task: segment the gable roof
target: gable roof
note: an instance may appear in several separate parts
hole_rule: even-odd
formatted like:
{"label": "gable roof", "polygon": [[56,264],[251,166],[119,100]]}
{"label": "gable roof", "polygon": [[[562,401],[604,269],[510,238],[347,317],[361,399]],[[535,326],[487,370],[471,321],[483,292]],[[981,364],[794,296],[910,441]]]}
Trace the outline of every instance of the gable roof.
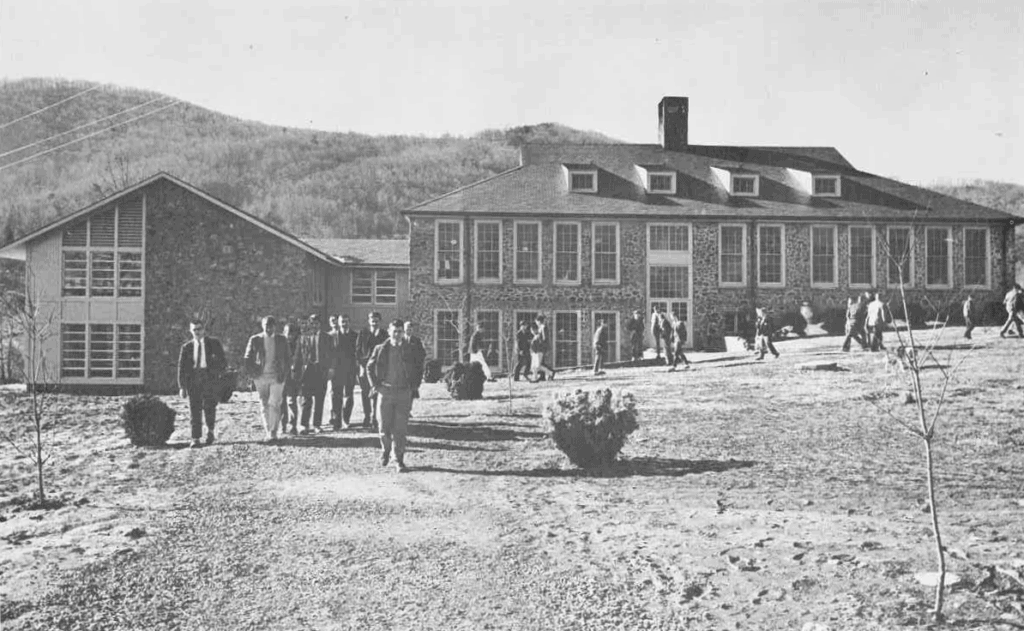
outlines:
{"label": "gable roof", "polygon": [[[755,147],[691,145],[680,151],[667,150],[659,145],[525,145],[522,150],[522,166],[402,211],[407,215],[478,215],[545,216],[573,214],[597,217],[636,217],[742,219],[870,220],[899,221],[1009,221],[1010,214],[855,169],[836,149],[829,147]],[[713,173],[712,168],[760,175],[758,197],[731,197]],[[676,195],[647,193],[636,165],[661,165],[677,174]],[[598,193],[569,192],[564,173],[564,164],[594,164],[598,170]],[[841,175],[842,197],[814,197],[801,184],[800,173]]]}
{"label": "gable roof", "polygon": [[409,239],[368,239],[302,238],[309,244],[333,257],[339,262],[346,265],[363,266],[410,266]]}
{"label": "gable roof", "polygon": [[333,265],[339,264],[335,258],[319,250],[289,233],[266,222],[259,218],[222,201],[196,187],[165,172],[158,173],[140,182],[46,225],[0,248],[0,258],[25,260],[28,243],[38,238],[99,209],[123,197],[127,196],[160,180],[165,180],[198,196],[209,202],[304,251],[318,259]]}

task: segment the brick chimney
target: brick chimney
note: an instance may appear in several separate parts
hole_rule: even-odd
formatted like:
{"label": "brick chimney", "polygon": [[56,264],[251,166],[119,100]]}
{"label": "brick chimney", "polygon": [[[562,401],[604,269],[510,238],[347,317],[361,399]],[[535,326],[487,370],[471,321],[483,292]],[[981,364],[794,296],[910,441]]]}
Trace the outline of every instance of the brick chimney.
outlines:
{"label": "brick chimney", "polygon": [[688,144],[688,97],[666,96],[660,102],[658,107],[659,127],[659,140],[663,148],[667,150],[684,150]]}

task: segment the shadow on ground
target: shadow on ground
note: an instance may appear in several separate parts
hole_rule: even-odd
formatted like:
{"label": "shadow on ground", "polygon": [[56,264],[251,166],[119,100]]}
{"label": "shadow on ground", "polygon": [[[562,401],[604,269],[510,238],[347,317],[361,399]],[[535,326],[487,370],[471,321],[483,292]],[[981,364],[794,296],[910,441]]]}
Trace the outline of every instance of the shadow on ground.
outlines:
{"label": "shadow on ground", "polygon": [[487,476],[538,477],[565,478],[612,478],[637,476],[650,477],[674,477],[707,473],[719,473],[752,467],[759,463],[754,461],[738,460],[690,460],[642,457],[619,461],[605,468],[588,470],[582,469],[564,469],[548,468],[525,470],[463,470],[429,466],[417,467],[415,470]]}
{"label": "shadow on ground", "polygon": [[[543,438],[547,435],[543,432],[534,430],[534,425],[508,423],[498,426],[481,423],[464,423],[420,422],[410,422],[408,434],[410,438],[426,438],[459,442],[476,441],[511,441]],[[515,428],[531,428],[529,431]]]}

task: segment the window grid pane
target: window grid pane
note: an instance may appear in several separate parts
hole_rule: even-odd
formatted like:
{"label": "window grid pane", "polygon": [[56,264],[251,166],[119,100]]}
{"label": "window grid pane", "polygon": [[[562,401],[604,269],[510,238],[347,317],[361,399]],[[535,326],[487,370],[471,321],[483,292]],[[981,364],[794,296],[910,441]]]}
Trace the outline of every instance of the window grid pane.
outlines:
{"label": "window grid pane", "polygon": [[91,288],[90,295],[99,297],[111,297],[115,295],[115,255],[113,251],[94,251],[90,253],[91,271]]}
{"label": "window grid pane", "polygon": [[118,296],[123,297],[141,297],[142,293],[143,276],[142,269],[142,256],[141,252],[118,252]]}
{"label": "window grid pane", "polygon": [[438,265],[437,278],[451,280],[458,279],[461,274],[460,248],[461,238],[461,224],[454,222],[448,222],[438,221],[437,226],[437,239]]}
{"label": "window grid pane", "polygon": [[661,174],[653,174],[649,176],[649,189],[653,192],[671,192],[673,187],[672,184],[673,177],[671,175]]}
{"label": "window grid pane", "polygon": [[837,190],[837,180],[834,178],[815,178],[813,182],[814,194],[819,195],[834,195]]}
{"label": "window grid pane", "polygon": [[366,270],[353,270],[352,275],[352,292],[351,299],[353,304],[369,304],[373,303],[373,272]]}
{"label": "window grid pane", "polygon": [[574,224],[555,224],[555,241],[556,245],[555,262],[555,280],[565,282],[575,282],[579,280],[579,226]]}
{"label": "window grid pane", "polygon": [[744,228],[737,226],[722,226],[721,231],[721,280],[725,283],[742,283],[744,279],[743,258],[744,241],[743,236]]}
{"label": "window grid pane", "polygon": [[86,296],[88,287],[88,254],[84,251],[63,251],[63,296]]}
{"label": "window grid pane", "polygon": [[732,176],[733,194],[753,194],[755,190],[755,178],[748,176]]}
{"label": "window grid pane", "polygon": [[782,263],[783,259],[782,244],[782,227],[759,227],[759,244],[758,248],[759,258],[759,278],[761,283],[782,283]]}
{"label": "window grid pane", "polygon": [[947,229],[941,228],[927,228],[926,233],[926,282],[930,285],[949,285],[949,262],[948,258],[949,250],[949,233]]}
{"label": "window grid pane", "polygon": [[579,365],[579,339],[578,314],[569,312],[555,313],[555,336],[556,340],[555,355],[555,367],[569,367]]}
{"label": "window grid pane", "polygon": [[675,252],[688,250],[688,226],[682,226],[656,225],[650,227],[650,245],[649,249],[652,251],[673,251]]}
{"label": "window grid pane", "polygon": [[121,247],[142,248],[143,225],[142,216],[142,198],[139,197],[119,204],[117,222],[118,226],[117,235],[117,245]]}
{"label": "window grid pane", "polygon": [[964,237],[965,277],[965,284],[973,286],[988,286],[988,281],[987,269],[988,265],[987,229],[965,228]]}
{"label": "window grid pane", "polygon": [[812,283],[836,284],[834,228],[830,227],[814,227],[812,231],[812,266],[813,270]]}
{"label": "window grid pane", "polygon": [[689,268],[685,266],[650,266],[649,271],[649,297],[656,298],[680,299],[689,297]]}
{"label": "window grid pane", "polygon": [[873,249],[873,229],[869,227],[850,227],[850,285],[872,285],[874,264]]}
{"label": "window grid pane", "polygon": [[594,225],[594,281],[609,281],[614,282],[618,280],[618,226],[614,224]]}
{"label": "window grid pane", "polygon": [[594,175],[591,173],[573,173],[571,176],[571,186],[572,190],[585,190],[589,191],[594,189]]}
{"label": "window grid pane", "polygon": [[63,234],[63,247],[86,247],[88,243],[88,220],[83,220],[66,229]]}
{"label": "window grid pane", "polygon": [[493,367],[500,367],[500,345],[499,341],[500,331],[500,315],[498,311],[477,311],[477,321],[481,326],[482,338],[484,346],[484,352],[487,363]]}
{"label": "window grid pane", "polygon": [[100,247],[113,248],[115,245],[115,210],[112,208],[94,215],[90,220],[90,228],[89,245],[92,247]]}
{"label": "window grid pane", "polygon": [[377,304],[395,304],[397,299],[397,273],[393,271],[376,271],[376,284],[375,282],[376,292],[375,296]]}
{"label": "window grid pane", "polygon": [[617,350],[619,348],[617,312],[594,312],[593,325],[595,332],[597,328],[599,320],[603,320],[608,326],[607,330],[608,334],[608,342],[607,347],[604,353],[604,361],[609,362],[618,361]]}
{"label": "window grid pane", "polygon": [[536,224],[517,224],[516,229],[516,250],[515,254],[516,280],[540,280],[540,245],[539,232],[540,226]]}
{"label": "window grid pane", "polygon": [[142,342],[142,325],[117,325],[116,363],[116,377],[121,378],[138,378],[141,374]]}
{"label": "window grid pane", "polygon": [[114,324],[109,324],[89,324],[88,378],[112,378],[114,374]]}
{"label": "window grid pane", "polygon": [[902,272],[902,280],[905,285],[909,285],[911,281],[910,275],[911,241],[909,228],[889,228],[888,233],[887,249],[888,271],[888,282],[890,286],[899,286]]}
{"label": "window grid pane", "polygon": [[87,348],[86,333],[86,324],[68,324],[61,324],[61,378],[85,378]]}
{"label": "window grid pane", "polygon": [[478,280],[500,280],[500,224],[494,223],[478,223],[477,228],[477,267],[476,271]]}
{"label": "window grid pane", "polygon": [[435,333],[437,357],[444,365],[454,364],[460,361],[460,349],[461,345],[460,338],[459,315],[458,311],[438,311],[436,315],[436,328]]}

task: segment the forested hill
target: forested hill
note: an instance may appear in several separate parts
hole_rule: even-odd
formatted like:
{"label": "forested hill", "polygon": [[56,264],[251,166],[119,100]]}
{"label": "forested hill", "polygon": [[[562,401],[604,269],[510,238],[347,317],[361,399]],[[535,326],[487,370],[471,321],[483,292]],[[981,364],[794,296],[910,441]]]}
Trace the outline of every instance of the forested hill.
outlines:
{"label": "forested hill", "polygon": [[599,134],[548,123],[502,130],[485,130],[472,137],[375,136],[279,127],[230,117],[162,95],[131,89],[62,80],[30,79],[0,82],[0,245],[162,170],[172,174],[229,203],[271,221],[295,234],[331,237],[389,237],[406,232],[398,211],[518,165],[518,147],[527,142],[604,143],[616,141]]}

